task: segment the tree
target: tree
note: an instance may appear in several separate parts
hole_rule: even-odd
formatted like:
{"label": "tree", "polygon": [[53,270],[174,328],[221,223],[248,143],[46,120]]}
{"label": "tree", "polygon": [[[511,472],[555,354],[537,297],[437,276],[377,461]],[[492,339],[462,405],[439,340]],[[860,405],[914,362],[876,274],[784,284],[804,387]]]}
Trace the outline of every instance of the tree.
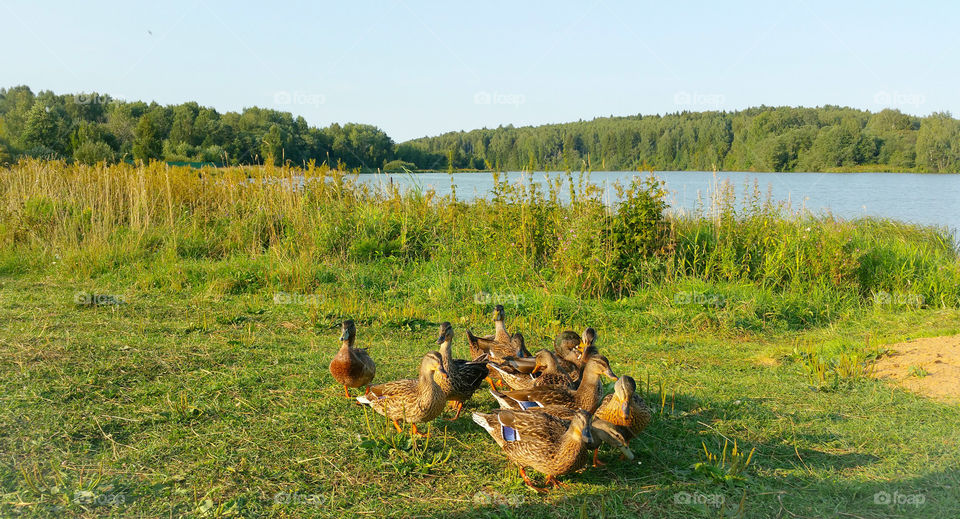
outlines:
{"label": "tree", "polygon": [[45,150],[39,155],[47,155],[46,150],[51,150],[55,153],[61,154],[65,151],[66,145],[65,135],[67,131],[67,123],[64,116],[63,110],[57,107],[51,108],[37,101],[30,110],[26,119],[21,138],[21,144],[24,149],[31,150]]}
{"label": "tree", "polygon": [[960,167],[960,145],[958,141],[960,137],[960,122],[952,118],[949,113],[936,113],[923,119],[916,141],[916,163],[927,171],[938,172],[958,171]]}
{"label": "tree", "polygon": [[157,130],[152,118],[148,116],[140,117],[135,130],[132,151],[134,159],[147,162],[161,158],[162,144],[158,136]]}

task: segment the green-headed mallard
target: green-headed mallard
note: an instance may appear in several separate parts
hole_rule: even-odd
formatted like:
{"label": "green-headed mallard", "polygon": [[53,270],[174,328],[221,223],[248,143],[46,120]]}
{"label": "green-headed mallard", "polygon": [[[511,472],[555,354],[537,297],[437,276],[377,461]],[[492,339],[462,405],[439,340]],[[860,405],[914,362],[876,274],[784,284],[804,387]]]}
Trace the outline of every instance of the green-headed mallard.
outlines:
{"label": "green-headed mallard", "polygon": [[545,492],[547,489],[536,487],[524,470],[529,467],[546,475],[546,483],[555,486],[561,485],[555,477],[583,468],[589,458],[585,447],[593,441],[590,424],[591,417],[583,411],[574,414],[569,421],[562,420],[549,414],[524,411],[500,410],[490,413],[473,413],[473,420],[487,431],[505,453],[508,459],[519,466],[521,475],[527,485],[539,492]]}
{"label": "green-headed mallard", "polygon": [[433,351],[424,356],[419,369],[419,378],[398,380],[369,387],[365,395],[356,398],[359,403],[368,405],[378,413],[391,419],[398,432],[402,432],[398,420],[412,424],[411,434],[418,435],[417,424],[431,421],[441,414],[446,402],[446,395],[437,383],[447,376],[440,353]]}
{"label": "green-headed mallard", "polygon": [[520,410],[551,405],[559,405],[592,413],[596,410],[600,402],[602,388],[599,376],[605,376],[612,380],[618,379],[610,367],[607,359],[601,355],[594,355],[588,361],[580,380],[578,388],[574,391],[567,389],[547,386],[501,393],[491,390],[491,393],[500,404],[502,408]]}
{"label": "green-headed mallard", "polygon": [[356,329],[353,320],[345,320],[341,326],[342,333],[340,338],[341,347],[329,364],[329,370],[334,379],[344,386],[346,397],[350,398],[349,387],[357,388],[368,385],[374,377],[376,368],[375,364],[365,348],[354,348]]}
{"label": "green-headed mallard", "polygon": [[572,388],[572,382],[569,376],[559,370],[557,357],[549,350],[539,350],[534,357],[535,363],[530,374],[519,373],[492,363],[489,366],[498,372],[502,381],[512,390],[530,389],[536,387],[547,387]]}
{"label": "green-headed mallard", "polygon": [[457,410],[453,420],[458,418],[462,410],[465,401],[469,399],[480,386],[488,375],[487,361],[468,361],[461,359],[454,359],[452,353],[453,329],[449,322],[443,322],[440,326],[440,334],[437,342],[440,346],[440,352],[447,377],[438,381],[441,388],[446,395],[446,401],[457,403]]}

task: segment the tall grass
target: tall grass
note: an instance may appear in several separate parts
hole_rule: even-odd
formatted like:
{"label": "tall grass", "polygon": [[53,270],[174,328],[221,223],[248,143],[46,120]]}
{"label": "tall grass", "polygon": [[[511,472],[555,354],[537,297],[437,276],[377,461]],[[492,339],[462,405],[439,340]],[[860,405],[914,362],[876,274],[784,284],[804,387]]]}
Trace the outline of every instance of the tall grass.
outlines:
{"label": "tall grass", "polygon": [[491,293],[549,293],[578,298],[601,298],[687,291],[679,301],[722,313],[734,306],[750,320],[782,319],[790,325],[803,326],[835,319],[846,307],[920,300],[919,306],[953,307],[960,304],[960,263],[954,238],[946,231],[877,219],[844,220],[810,215],[764,199],[755,188],[738,200],[730,184],[718,185],[708,207],[683,216],[666,213],[663,186],[651,178],[616,187],[620,204],[611,207],[603,202],[601,189],[585,173],[550,182],[544,189],[530,180],[514,184],[496,175],[491,196],[468,203],[427,190],[401,191],[397,185],[374,189],[347,173],[323,166],[194,169],[156,164],[134,166],[125,164],[88,166],[59,162],[23,161],[0,172],[0,274],[54,271],[83,280],[136,271],[135,283],[155,289],[197,288],[227,293],[279,290],[308,293],[334,281],[368,288],[389,285],[377,271],[355,267],[374,264],[390,273],[417,272],[408,278],[410,292],[432,291],[462,298],[482,290]]}

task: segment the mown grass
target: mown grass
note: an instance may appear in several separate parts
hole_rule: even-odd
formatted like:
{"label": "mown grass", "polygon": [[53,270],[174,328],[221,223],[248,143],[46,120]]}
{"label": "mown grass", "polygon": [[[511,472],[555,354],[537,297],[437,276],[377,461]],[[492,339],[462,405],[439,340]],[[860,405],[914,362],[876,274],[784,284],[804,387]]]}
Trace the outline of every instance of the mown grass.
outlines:
{"label": "mown grass", "polygon": [[[704,210],[703,215],[659,222],[645,254],[629,256],[617,248],[617,215],[592,198],[592,187],[575,179],[542,195],[504,184],[490,200],[468,204],[427,194],[371,193],[324,167],[310,170],[225,170],[204,172],[155,166],[82,168],[53,163],[25,163],[0,173],[0,323],[0,400],[1,516],[390,516],[825,517],[951,517],[960,514],[959,408],[906,393],[860,374],[885,342],[959,331],[955,246],[941,232],[888,222],[847,222],[786,214],[764,202]],[[509,327],[523,331],[531,348],[548,347],[557,331],[594,326],[616,372],[635,376],[657,416],[633,446],[638,458],[631,464],[605,453],[606,467],[565,478],[572,486],[543,497],[528,491],[485,433],[468,420],[434,422],[430,443],[395,434],[383,419],[345,400],[326,370],[342,318],[351,317],[378,364],[377,381],[411,376],[432,342],[438,322],[450,320],[458,332],[489,329],[489,312],[497,301],[507,305]],[[575,189],[574,204],[560,204],[555,189]],[[480,393],[467,410],[493,407],[491,397]],[[751,461],[730,459],[733,442]],[[294,191],[298,173],[315,180]]]}

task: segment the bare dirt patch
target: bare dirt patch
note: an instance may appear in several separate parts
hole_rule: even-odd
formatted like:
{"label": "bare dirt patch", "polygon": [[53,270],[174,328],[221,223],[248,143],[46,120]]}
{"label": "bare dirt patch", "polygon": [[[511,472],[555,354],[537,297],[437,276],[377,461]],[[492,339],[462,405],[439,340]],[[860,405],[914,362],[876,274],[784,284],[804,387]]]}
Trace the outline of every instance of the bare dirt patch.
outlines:
{"label": "bare dirt patch", "polygon": [[887,346],[893,353],[878,360],[875,366],[875,376],[892,380],[909,391],[942,400],[960,402],[960,335],[916,339]]}

